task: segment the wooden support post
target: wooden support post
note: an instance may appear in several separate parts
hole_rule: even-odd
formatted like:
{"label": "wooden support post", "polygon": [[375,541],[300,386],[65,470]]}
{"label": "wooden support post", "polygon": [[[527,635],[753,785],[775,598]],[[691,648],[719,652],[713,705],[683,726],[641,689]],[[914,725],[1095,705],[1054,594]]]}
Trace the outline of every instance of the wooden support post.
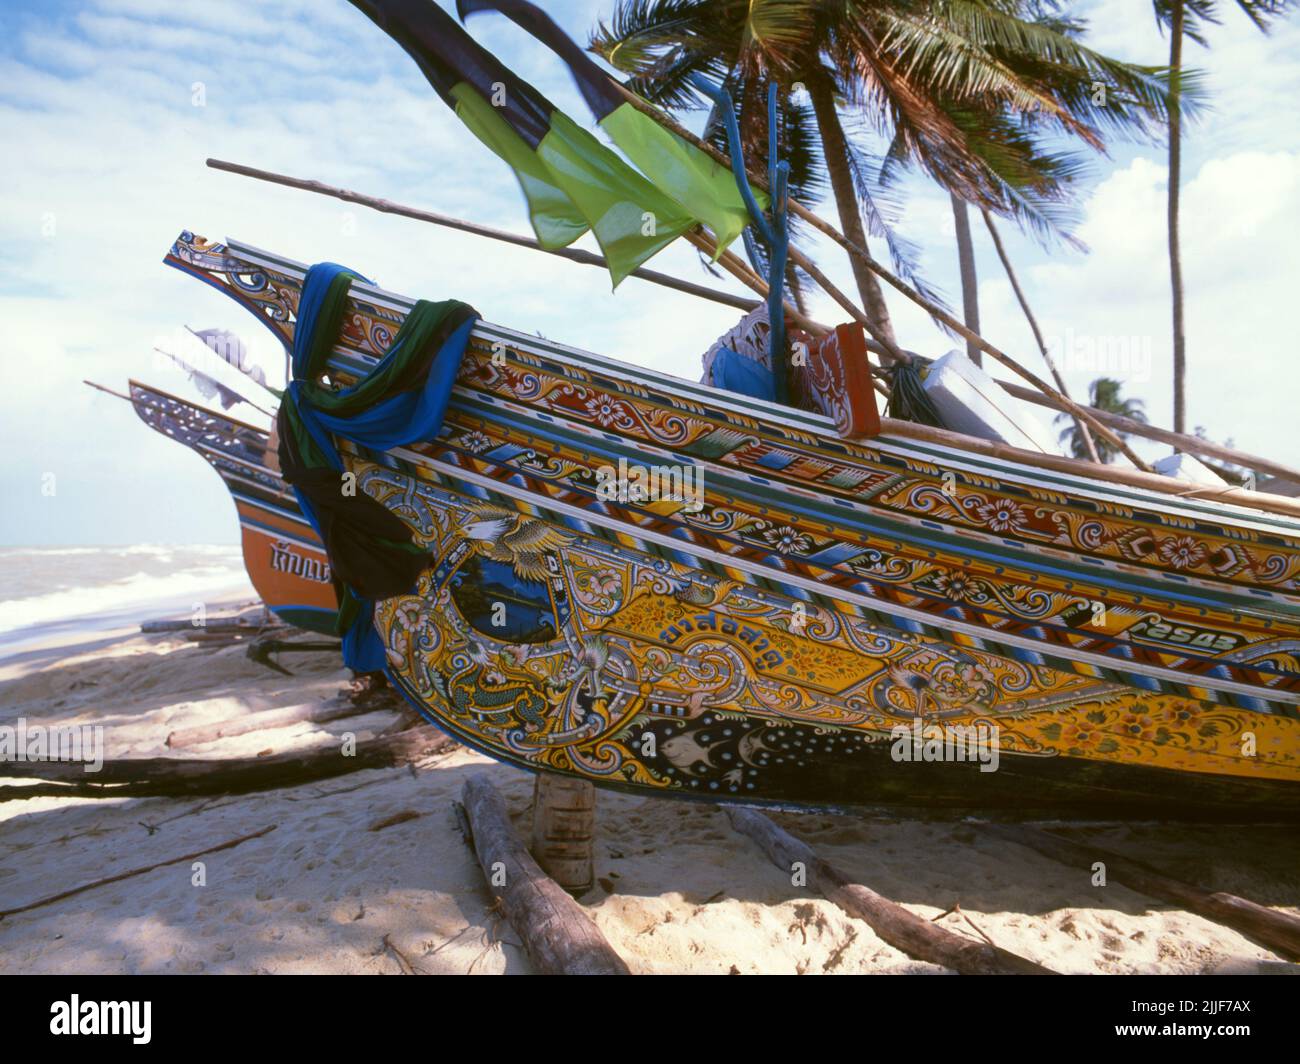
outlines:
{"label": "wooden support post", "polygon": [[774,865],[789,873],[796,865],[802,868],[807,886],[823,895],[850,915],[865,920],[880,938],[918,960],[939,964],[963,974],[1057,974],[1052,970],[988,943],[955,935],[860,884],[851,882],[845,874],[818,856],[812,849],[756,810],[738,807],[725,808],[733,827],[756,842]]}
{"label": "wooden support post", "polygon": [[1139,893],[1179,905],[1206,918],[1238,931],[1290,961],[1300,961],[1300,918],[1224,892],[1210,892],[1167,876],[1140,862],[1116,853],[1041,830],[1020,826],[987,824],[982,826],[986,834],[1027,847],[1051,859],[1079,870],[1079,874],[1091,876],[1094,862],[1103,862],[1108,877]]}
{"label": "wooden support post", "polygon": [[595,812],[595,788],[591,782],[550,773],[539,773],[535,778],[531,851],[541,868],[573,896],[580,896],[594,885],[593,847]]}
{"label": "wooden support post", "polygon": [[584,911],[555,881],[547,877],[525,848],[511,825],[504,801],[484,773],[472,775],[461,793],[477,859],[492,892],[498,897],[505,916],[521,938],[530,957],[543,974],[629,974],[628,968]]}

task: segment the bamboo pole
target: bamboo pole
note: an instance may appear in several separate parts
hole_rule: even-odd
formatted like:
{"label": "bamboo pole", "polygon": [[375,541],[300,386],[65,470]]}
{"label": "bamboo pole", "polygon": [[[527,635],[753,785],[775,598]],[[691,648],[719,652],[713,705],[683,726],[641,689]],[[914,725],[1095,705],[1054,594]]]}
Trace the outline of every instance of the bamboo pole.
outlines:
{"label": "bamboo pole", "polygon": [[819,267],[793,246],[788,252],[790,260],[806,272],[839,305],[856,321],[863,325],[867,331],[884,349],[894,361],[899,363],[908,361],[907,357],[890,338],[888,333],[871,320],[864,312],[857,308],[845,294],[829,280]]}
{"label": "bamboo pole", "polygon": [[[1088,406],[1082,416],[1089,425],[1098,422],[1127,433],[1169,444],[1189,453],[1216,458],[1288,480],[1300,482],[1300,471],[1278,462],[1209,441],[1138,422]],[[426,211],[394,204],[384,200],[333,187],[320,182],[293,178],[236,164],[209,159],[209,165],[214,168],[360,204],[391,213],[439,224],[435,219],[443,217]],[[997,382],[1012,395],[1048,409],[1074,414],[1074,409],[1048,394],[1010,382]],[[873,350],[894,362],[903,362],[923,357],[880,340],[878,331],[865,319],[865,315],[855,307],[850,315],[862,324],[873,337]],[[745,299],[698,286],[693,286],[702,289],[698,294],[705,298],[713,298],[703,293],[710,292],[722,298],[715,300],[748,311],[757,308],[759,301]],[[762,281],[743,265],[732,267],[728,257],[724,256],[720,263],[739,280],[759,292]],[[830,331],[827,326],[805,316],[787,303],[787,311],[793,321],[816,336]],[[794,249],[791,249],[791,261],[797,264],[820,284],[827,281],[820,270]],[[1109,466],[1101,466],[1088,472],[1103,479],[1115,479],[1111,474],[1118,471]],[[575,261],[584,261],[588,256],[600,265],[604,259],[590,253],[574,251]],[[519,246],[533,247],[535,243],[514,234],[504,234]],[[701,233],[697,236],[703,239],[696,246],[712,254],[713,245],[707,236]],[[458,224],[450,227],[474,233],[480,227],[450,219]],[[636,275],[655,283],[660,283],[653,271],[642,271]],[[1033,463],[1033,452],[1019,452],[1017,460]],[[668,286],[680,291],[689,291],[676,278],[668,278],[676,283]],[[1257,503],[1239,496],[1234,500],[1248,506]],[[1139,468],[1151,472],[1145,463],[1137,462]],[[961,435],[960,439],[976,442],[976,438]],[[1110,438],[1104,430],[1098,434]],[[567,250],[561,257],[570,258]],[[682,130],[684,135],[690,136],[689,131]],[[798,206],[791,200],[792,209]],[[840,291],[840,299],[847,300]],[[676,128],[670,119],[670,128]],[[1254,495],[1243,490],[1241,494]],[[375,204],[388,204],[387,208]],[[710,147],[714,156],[719,155]]]}
{"label": "bamboo pole", "polygon": [[1045,395],[1055,400],[1061,409],[1086,422],[1140,469],[1147,472],[1153,472],[1149,464],[1134,452],[1122,438],[1102,424],[1083,408],[1028,369],[1022,366],[1010,356],[968,328],[954,317],[918,293],[879,264],[865,252],[857,251],[869,260],[868,265],[890,284],[919,306],[998,362],[1030,383]]}
{"label": "bamboo pole", "polygon": [[[1020,285],[1019,281],[990,213],[986,210],[981,210],[982,217],[1017,300],[1027,320],[1044,361],[1061,393],[1068,396],[1066,384],[1047,347],[1037,320]],[[1074,417],[1075,423],[1091,460],[1098,463],[1101,459],[1087,422]]]}
{"label": "bamboo pole", "polygon": [[[364,206],[380,212],[411,218],[459,231],[542,252],[585,265],[608,268],[605,257],[581,249],[565,248],[546,248],[534,239],[425,210],[406,206],[309,179],[302,179],[210,157],[206,162],[210,168],[304,191],[308,191]],[[756,301],[693,283],[648,268],[637,268],[630,275],[671,289],[746,311],[752,310],[758,305]]]}
{"label": "bamboo pole", "polygon": [[1151,472],[1095,464],[1085,460],[1025,450],[994,441],[968,436],[945,429],[882,416],[882,435],[914,439],[947,447],[956,451],[977,454],[1076,476],[1092,477],[1096,480],[1135,487],[1166,495],[1201,500],[1270,512],[1300,519],[1300,499],[1245,489],[1237,486],[1212,486],[1197,484]]}
{"label": "bamboo pole", "polygon": [[[1127,445],[1122,438],[1097,421],[1084,409],[940,307],[922,295],[887,269],[865,250],[851,241],[827,222],[791,198],[789,202],[790,211],[833,240],[852,256],[910,300],[966,340],[1058,402],[1065,411],[1086,422],[1141,470],[1152,472],[1151,467]],[[729,158],[611,78],[621,95],[635,107],[706,152],[719,163],[731,167]],[[792,248],[791,259],[807,271],[807,260],[799,261]],[[868,326],[874,338],[883,343],[876,330]],[[855,309],[854,318],[861,321],[865,316]]]}
{"label": "bamboo pole", "polygon": [[108,387],[83,378],[83,383],[99,391],[129,402],[134,402],[133,398],[129,395],[118,392]]}
{"label": "bamboo pole", "polygon": [[[1188,453],[1215,458],[1300,484],[1300,470],[1269,459],[1197,437],[1191,437],[1090,406],[1088,410],[1096,419],[1122,432],[1169,444]],[[999,385],[1010,394],[1038,406],[1059,412],[1068,413],[1049,398],[1034,390],[1012,382],[1000,381]],[[887,359],[889,353],[879,345],[868,341],[869,350]],[[905,351],[909,357],[928,364],[934,360],[914,352]],[[1116,467],[1103,466],[1108,472]],[[1246,492],[1254,489],[1238,489]]]}
{"label": "bamboo pole", "polygon": [[[735,278],[765,299],[770,291],[767,282],[757,274],[737,256],[725,250],[718,254],[716,244],[712,236],[701,229],[684,234],[685,239],[698,249],[711,257],[716,255],[718,264]],[[814,335],[824,335],[830,331],[829,327],[810,318],[785,299],[783,303],[787,319]],[[756,309],[760,302],[750,309]]]}

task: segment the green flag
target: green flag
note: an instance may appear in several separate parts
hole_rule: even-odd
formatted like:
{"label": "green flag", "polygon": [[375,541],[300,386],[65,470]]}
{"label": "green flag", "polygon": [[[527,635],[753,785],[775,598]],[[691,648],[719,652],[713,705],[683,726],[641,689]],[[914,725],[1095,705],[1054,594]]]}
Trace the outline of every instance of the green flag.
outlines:
{"label": "green flag", "polygon": [[478,139],[513,169],[527,202],[530,221],[540,243],[547,248],[566,246],[590,230],[604,253],[615,285],[659,250],[699,223],[714,231],[720,253],[749,224],[745,208],[728,170],[624,101],[598,114],[601,126],[641,172],[568,117],[479,46],[432,0],[351,0],[413,58],[433,86]]}

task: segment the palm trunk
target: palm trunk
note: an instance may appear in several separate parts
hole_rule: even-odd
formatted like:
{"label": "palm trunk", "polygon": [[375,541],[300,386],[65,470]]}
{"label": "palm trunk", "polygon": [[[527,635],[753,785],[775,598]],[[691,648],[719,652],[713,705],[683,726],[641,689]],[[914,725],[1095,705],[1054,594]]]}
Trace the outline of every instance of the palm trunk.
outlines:
{"label": "palm trunk", "polygon": [[[964,325],[974,333],[980,334],[977,275],[967,204],[954,193],[949,192],[955,223],[963,304]],[[982,353],[977,344],[967,340],[967,357],[978,366],[982,361]]]}
{"label": "palm trunk", "polygon": [[[1036,318],[1030,307],[990,214],[984,209],[982,215],[996,251],[1003,266],[1018,302],[1027,320],[1044,361],[1051,373],[1059,391],[1068,396],[1067,386],[1048,349]],[[1087,423],[1076,416],[1075,420],[1076,430],[1091,460],[1095,462],[1102,461]]]}
{"label": "palm trunk", "polygon": [[1169,111],[1168,235],[1172,304],[1173,344],[1173,426],[1175,432],[1185,433],[1185,381],[1186,365],[1184,319],[1184,296],[1179,243],[1179,198],[1181,167],[1181,144],[1180,89],[1182,45],[1184,32],[1184,0],[1174,0],[1172,7],[1170,53],[1171,87]]}
{"label": "palm trunk", "polygon": [[799,313],[806,316],[808,312],[805,294],[796,268],[793,262],[787,262],[785,274],[787,291]]}
{"label": "palm trunk", "polygon": [[[831,187],[837,208],[842,232],[848,240],[864,250],[869,250],[853,179],[848,146],[835,105],[833,83],[825,73],[819,72],[806,80],[816,119]],[[851,256],[850,261],[864,310],[891,343],[897,343],[881,285],[875,275],[855,257]]]}

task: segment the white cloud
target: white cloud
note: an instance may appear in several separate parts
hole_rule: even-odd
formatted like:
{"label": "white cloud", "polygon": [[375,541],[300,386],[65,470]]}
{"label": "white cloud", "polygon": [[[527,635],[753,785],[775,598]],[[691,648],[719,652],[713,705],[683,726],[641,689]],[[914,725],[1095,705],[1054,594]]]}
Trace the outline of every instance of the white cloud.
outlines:
{"label": "white cloud", "polygon": [[[630,280],[614,296],[604,272],[206,169],[209,154],[321,179],[517,231],[527,228],[515,179],[451,115],[406,56],[346,3],[301,2],[247,17],[247,4],[162,5],[146,0],[112,0],[70,22],[21,21],[13,54],[0,59],[0,138],[22,161],[8,168],[0,216],[0,358],[8,381],[0,402],[0,489],[13,504],[0,508],[0,542],[231,540],[237,535],[225,490],[194,456],[150,432],[124,404],[82,386],[85,376],[120,389],[133,374],[185,394],[185,383],[171,370],[161,378],[150,348],[181,325],[229,327],[248,337],[263,362],[279,365],[272,339],[243,311],[206,287],[161,266],[161,257],[183,227],[217,239],[235,237],[305,261],[342,260],[396,290],[432,298],[460,297],[502,323],[694,377],[700,352],[734,320],[734,313]],[[531,47],[529,63],[545,69],[543,89],[557,101],[573,91],[559,62]],[[675,248],[655,262],[662,268],[698,276],[694,252]],[[482,18],[472,31],[481,39],[519,33],[500,19]],[[56,472],[60,489],[53,500],[40,495],[40,475]],[[204,81],[206,106],[191,106],[191,84]]]}
{"label": "white cloud", "polygon": [[[685,376],[697,376],[700,353],[737,318],[735,312],[628,280],[615,296],[602,272],[205,169],[211,155],[323,180],[521,232],[527,229],[515,180],[449,113],[405,55],[344,0],[302,0],[254,7],[241,0],[187,5],[163,0],[100,0],[78,17],[15,14],[0,56],[0,140],[7,154],[0,222],[0,356],[6,386],[0,394],[0,489],[12,503],[0,509],[0,542],[234,539],[235,529],[226,492],[193,455],[149,432],[124,405],[81,386],[83,376],[120,388],[131,375],[159,380],[150,347],[182,324],[234,328],[272,365],[278,356],[246,312],[159,262],[182,227],[216,238],[235,237],[305,261],[340,260],[409,295],[466,299],[495,321]],[[1184,197],[1193,419],[1249,447],[1287,458],[1293,385],[1290,314],[1297,261],[1289,239],[1300,221],[1294,109],[1268,107],[1259,92],[1296,94],[1295,32],[1289,25],[1270,40],[1228,26],[1210,54],[1221,98],[1214,120],[1191,135]],[[1047,331],[1150,337],[1156,379],[1134,389],[1149,397],[1153,416],[1167,418],[1167,280],[1163,254],[1163,160],[1149,149],[1104,175],[1087,200],[1083,234],[1093,254],[1046,257],[1012,232],[1006,235]],[[470,31],[571,114],[586,116],[561,63],[503,19],[481,16]],[[951,216],[946,197],[917,183],[902,229],[923,244],[927,273],[957,302]],[[976,219],[986,333],[1036,367],[1032,343]],[[1148,23],[1149,7],[1116,2],[1099,5],[1116,40],[1155,61],[1162,45]],[[889,297],[903,343],[934,355],[952,346],[918,309]],[[736,290],[702,275],[693,250],[676,246],[655,260],[654,267]],[[580,42],[609,2],[566,5],[558,18]],[[823,242],[817,258],[846,292],[856,293],[843,256]],[[42,500],[38,477],[46,470],[60,475],[57,501]],[[846,316],[825,297],[814,299],[813,314],[830,323]],[[205,82],[206,107],[191,106],[193,82]],[[1081,393],[1088,374],[1071,378]]]}
{"label": "white cloud", "polygon": [[[1207,162],[1183,184],[1182,221],[1188,367],[1188,423],[1206,426],[1213,438],[1233,437],[1241,448],[1288,462],[1294,449],[1295,327],[1290,320],[1300,256],[1292,235],[1300,229],[1300,154],[1244,152]],[[1123,378],[1127,394],[1145,397],[1151,420],[1169,425],[1172,398],[1169,281],[1165,221],[1166,169],[1139,158],[1106,179],[1088,200],[1081,233],[1093,250],[1088,256],[1034,266],[1025,275],[1030,300],[1045,331],[1077,358],[1065,376],[1075,394],[1084,396],[1088,382],[1099,374]],[[1016,352],[1034,351],[1007,281],[990,271],[980,289],[988,336],[1016,338]],[[1087,356],[1098,349],[1138,351],[1130,365],[1088,367]]]}

